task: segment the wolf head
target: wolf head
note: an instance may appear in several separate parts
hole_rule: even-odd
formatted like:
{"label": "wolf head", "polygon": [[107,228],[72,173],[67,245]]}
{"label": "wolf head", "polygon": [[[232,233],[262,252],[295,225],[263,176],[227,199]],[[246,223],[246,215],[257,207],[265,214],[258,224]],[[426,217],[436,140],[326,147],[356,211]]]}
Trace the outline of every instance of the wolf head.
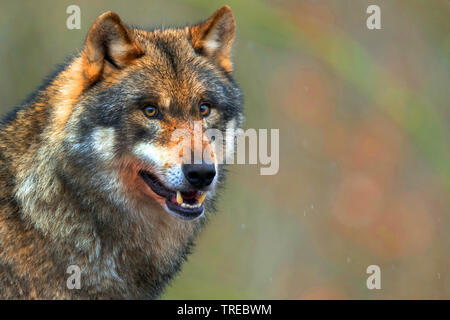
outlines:
{"label": "wolf head", "polygon": [[[96,19],[88,33],[83,51],[59,81],[63,82],[68,77],[76,79],[75,94],[73,83],[59,86],[59,90],[64,99],[60,97],[54,113],[54,123],[60,126],[57,131],[64,132],[62,144],[69,160],[67,165],[60,170],[67,183],[77,190],[88,187],[90,191],[120,206],[144,210],[157,207],[183,220],[193,220],[203,215],[205,206],[213,200],[216,187],[223,178],[222,162],[217,154],[217,145],[214,136],[205,134],[209,129],[226,135],[238,128],[242,121],[241,92],[231,75],[232,69],[230,53],[234,38],[235,24],[231,8],[224,6],[205,22],[185,28],[148,31],[128,28],[115,13],[107,12]],[[73,97],[74,104],[68,110],[60,105],[67,102],[67,96]]]}

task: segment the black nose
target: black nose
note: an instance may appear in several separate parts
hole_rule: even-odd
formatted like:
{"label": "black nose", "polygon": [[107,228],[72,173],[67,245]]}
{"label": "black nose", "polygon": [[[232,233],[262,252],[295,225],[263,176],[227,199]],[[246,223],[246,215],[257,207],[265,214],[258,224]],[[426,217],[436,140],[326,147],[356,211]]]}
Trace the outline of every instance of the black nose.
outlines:
{"label": "black nose", "polygon": [[211,184],[216,174],[215,168],[213,164],[184,164],[182,167],[183,172],[186,179],[191,185],[199,189],[207,186]]}

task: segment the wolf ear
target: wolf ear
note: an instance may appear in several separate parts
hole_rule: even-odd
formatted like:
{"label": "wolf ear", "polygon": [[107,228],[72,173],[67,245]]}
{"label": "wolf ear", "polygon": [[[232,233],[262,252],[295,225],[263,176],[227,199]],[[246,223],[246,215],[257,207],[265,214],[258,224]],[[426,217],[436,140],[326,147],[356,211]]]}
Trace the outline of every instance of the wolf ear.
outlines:
{"label": "wolf ear", "polygon": [[89,85],[98,80],[106,68],[123,68],[133,60],[145,53],[141,46],[134,38],[130,31],[121,20],[118,15],[112,12],[106,12],[98,17],[94,22],[87,35],[83,52],[83,69],[84,77]]}
{"label": "wolf ear", "polygon": [[216,11],[209,19],[202,23],[193,26],[189,29],[193,47],[195,51],[209,58],[222,67],[229,73],[232,69],[230,57],[232,45],[234,40],[235,28],[235,20],[231,8],[225,5]]}

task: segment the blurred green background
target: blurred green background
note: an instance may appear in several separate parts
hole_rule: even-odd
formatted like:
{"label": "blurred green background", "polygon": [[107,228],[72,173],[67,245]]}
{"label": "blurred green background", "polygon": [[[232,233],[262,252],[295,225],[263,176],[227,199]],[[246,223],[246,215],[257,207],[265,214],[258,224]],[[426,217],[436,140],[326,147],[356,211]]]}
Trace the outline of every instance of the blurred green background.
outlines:
{"label": "blurred green background", "polygon": [[[145,26],[180,26],[207,18],[221,5],[230,4],[237,19],[237,39],[234,49],[235,76],[245,93],[246,128],[280,128],[280,170],[276,176],[260,176],[258,166],[233,166],[216,215],[198,239],[194,252],[162,298],[205,299],[297,299],[450,298],[450,91],[450,2],[444,0],[422,1],[334,0],[312,1],[267,0],[225,1],[198,0],[144,1],[29,1],[0,1],[0,80],[1,114],[5,113],[31,92],[54,67],[68,56],[80,50],[86,33],[96,16],[107,10],[116,11],[127,24]],[[66,29],[66,7],[75,3],[81,7],[81,30]],[[366,9],[371,3],[381,6],[382,30],[368,30]],[[366,268],[373,263],[381,268],[381,290],[368,290]]]}

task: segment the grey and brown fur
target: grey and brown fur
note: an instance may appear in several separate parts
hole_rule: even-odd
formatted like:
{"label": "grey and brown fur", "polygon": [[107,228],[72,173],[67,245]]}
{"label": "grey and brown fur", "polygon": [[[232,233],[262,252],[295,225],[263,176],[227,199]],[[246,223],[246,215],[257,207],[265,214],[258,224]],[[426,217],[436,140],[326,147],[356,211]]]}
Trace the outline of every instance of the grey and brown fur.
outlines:
{"label": "grey and brown fur", "polygon": [[[158,165],[147,163],[147,157],[153,157],[151,150],[165,150],[170,143],[168,137],[178,127],[190,128],[192,121],[200,119],[196,106],[207,99],[212,105],[211,116],[204,121],[205,128],[216,128],[222,131],[239,128],[242,120],[241,92],[233,79],[230,52],[234,37],[235,23],[231,8],[224,6],[205,22],[184,28],[146,31],[126,27],[115,13],[108,12],[97,18],[88,33],[83,50],[30,99],[4,121],[0,129],[0,299],[150,299],[158,297],[167,283],[180,268],[195,238],[208,216],[215,197],[214,191],[208,193],[205,217],[194,221],[185,221],[168,214],[151,194],[137,172],[142,168],[155,171],[164,179],[171,171],[170,163]],[[68,289],[66,283],[69,276],[66,272],[69,265],[78,265],[82,271],[80,289]],[[157,105],[162,112],[159,118],[150,120],[143,115],[141,108],[149,104]],[[223,168],[218,164],[219,184],[223,181]]]}

